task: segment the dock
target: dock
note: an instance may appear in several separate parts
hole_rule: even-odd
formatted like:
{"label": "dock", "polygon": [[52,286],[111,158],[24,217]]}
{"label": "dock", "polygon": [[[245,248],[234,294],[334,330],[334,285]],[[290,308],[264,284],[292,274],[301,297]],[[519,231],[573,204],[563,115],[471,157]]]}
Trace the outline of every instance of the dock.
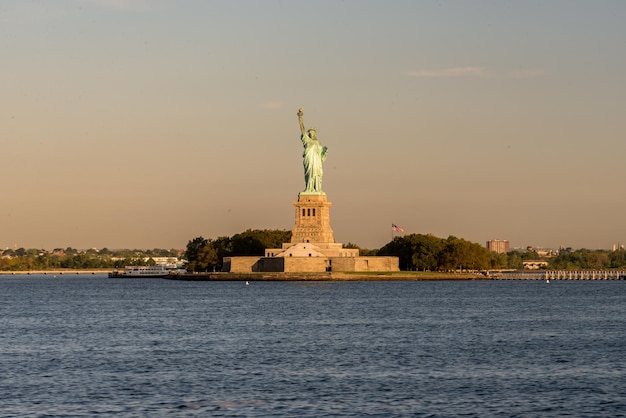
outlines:
{"label": "dock", "polygon": [[533,272],[520,271],[496,273],[491,273],[489,277],[493,280],[551,280],[549,281],[567,280],[626,280],[626,270],[546,270],[544,271],[531,271]]}

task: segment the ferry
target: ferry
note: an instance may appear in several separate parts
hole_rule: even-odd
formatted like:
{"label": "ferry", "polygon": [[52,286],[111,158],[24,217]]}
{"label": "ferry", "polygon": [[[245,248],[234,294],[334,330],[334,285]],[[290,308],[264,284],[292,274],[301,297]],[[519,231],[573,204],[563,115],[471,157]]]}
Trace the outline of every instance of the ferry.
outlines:
{"label": "ferry", "polygon": [[155,265],[153,266],[126,266],[123,271],[114,270],[107,275],[111,278],[162,278],[168,276],[172,272],[176,270],[172,269],[165,265]]}

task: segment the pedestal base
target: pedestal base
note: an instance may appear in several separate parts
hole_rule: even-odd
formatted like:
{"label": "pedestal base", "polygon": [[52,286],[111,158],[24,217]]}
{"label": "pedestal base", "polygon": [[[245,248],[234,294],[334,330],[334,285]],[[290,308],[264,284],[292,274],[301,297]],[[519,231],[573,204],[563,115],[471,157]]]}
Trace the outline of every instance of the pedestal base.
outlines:
{"label": "pedestal base", "polygon": [[295,218],[295,225],[292,231],[291,243],[316,243],[316,245],[323,243],[329,244],[334,242],[333,230],[330,225],[330,214],[329,210],[332,203],[328,202],[325,194],[312,194],[300,193],[298,201],[293,203],[296,209]]}

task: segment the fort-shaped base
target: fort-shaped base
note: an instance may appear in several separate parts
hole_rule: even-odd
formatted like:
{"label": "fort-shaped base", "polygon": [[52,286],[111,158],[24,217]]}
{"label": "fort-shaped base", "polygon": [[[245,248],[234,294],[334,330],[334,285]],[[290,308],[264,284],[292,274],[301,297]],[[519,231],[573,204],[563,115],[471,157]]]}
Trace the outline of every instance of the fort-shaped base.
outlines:
{"label": "fort-shaped base", "polygon": [[335,243],[332,229],[330,225],[330,208],[331,204],[324,193],[311,193],[301,192],[297,202],[292,203],[296,209],[295,218],[295,224],[292,234],[291,242],[282,244],[282,248],[265,249],[265,257],[224,257],[223,272],[239,273],[266,272],[294,273],[299,272],[315,272],[327,274],[338,271],[345,272],[361,272],[365,271],[378,272],[398,271],[398,257],[360,257],[358,248],[343,248],[342,243]]}

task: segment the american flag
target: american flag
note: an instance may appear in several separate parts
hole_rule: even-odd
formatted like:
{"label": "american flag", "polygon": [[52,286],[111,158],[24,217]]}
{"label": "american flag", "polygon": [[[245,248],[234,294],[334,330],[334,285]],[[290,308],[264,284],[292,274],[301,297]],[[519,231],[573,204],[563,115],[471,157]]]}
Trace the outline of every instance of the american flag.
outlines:
{"label": "american flag", "polygon": [[395,224],[392,224],[392,231],[395,232],[403,233],[404,231],[405,230],[401,227]]}

